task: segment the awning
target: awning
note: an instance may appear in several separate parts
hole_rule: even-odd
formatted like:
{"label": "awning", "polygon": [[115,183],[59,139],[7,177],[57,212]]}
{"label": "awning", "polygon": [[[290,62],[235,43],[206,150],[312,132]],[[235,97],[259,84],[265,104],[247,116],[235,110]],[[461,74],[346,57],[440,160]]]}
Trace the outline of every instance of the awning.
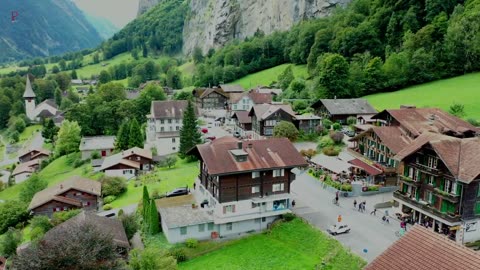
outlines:
{"label": "awning", "polygon": [[368,174],[371,176],[374,176],[379,175],[383,173],[383,171],[362,161],[358,159],[354,159],[350,161],[349,162],[349,163],[363,170]]}

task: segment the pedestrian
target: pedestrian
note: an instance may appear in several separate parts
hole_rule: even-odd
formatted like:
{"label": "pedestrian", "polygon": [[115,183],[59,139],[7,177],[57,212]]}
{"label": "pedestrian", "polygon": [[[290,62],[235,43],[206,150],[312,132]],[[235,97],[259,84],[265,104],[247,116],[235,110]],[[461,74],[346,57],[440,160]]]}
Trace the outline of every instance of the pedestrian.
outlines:
{"label": "pedestrian", "polygon": [[376,212],[377,210],[375,207],[374,209],[370,214],[370,215],[374,214],[372,215],[376,216]]}
{"label": "pedestrian", "polygon": [[363,206],[362,206],[364,213],[366,209],[366,201],[363,201]]}
{"label": "pedestrian", "polygon": [[353,206],[354,204],[354,209],[356,209],[357,203],[356,199],[354,199]]}
{"label": "pedestrian", "polygon": [[294,207],[296,203],[295,200],[292,200],[292,207]]}
{"label": "pedestrian", "polygon": [[362,203],[358,204],[358,211],[361,212],[362,210]]}

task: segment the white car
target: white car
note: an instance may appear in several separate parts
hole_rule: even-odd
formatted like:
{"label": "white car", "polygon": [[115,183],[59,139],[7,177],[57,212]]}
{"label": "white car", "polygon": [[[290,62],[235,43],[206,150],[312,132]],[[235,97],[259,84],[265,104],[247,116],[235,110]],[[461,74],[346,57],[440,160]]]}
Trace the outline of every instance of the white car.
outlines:
{"label": "white car", "polygon": [[328,229],[327,230],[330,234],[335,235],[343,233],[348,233],[350,231],[350,227],[348,225],[344,224],[337,224],[332,226]]}

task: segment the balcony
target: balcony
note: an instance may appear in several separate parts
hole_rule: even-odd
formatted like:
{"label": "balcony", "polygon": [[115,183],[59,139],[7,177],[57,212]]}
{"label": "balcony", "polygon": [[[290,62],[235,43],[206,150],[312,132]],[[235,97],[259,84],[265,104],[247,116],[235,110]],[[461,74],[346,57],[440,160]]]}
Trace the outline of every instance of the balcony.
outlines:
{"label": "balcony", "polygon": [[409,165],[421,171],[426,172],[430,174],[438,176],[442,175],[442,171],[436,168],[432,168],[422,164],[418,163],[411,163]]}
{"label": "balcony", "polygon": [[394,191],[393,196],[401,201],[412,205],[433,215],[440,218],[452,223],[458,222],[462,219],[459,215],[455,215],[452,213],[443,213],[436,209],[431,206],[427,203],[422,203],[416,200],[409,197],[404,193],[400,191]]}
{"label": "balcony", "polygon": [[458,203],[459,201],[459,196],[454,194],[449,193],[445,191],[443,191],[437,188],[434,189],[434,194],[442,198],[443,199],[447,200],[453,203]]}
{"label": "balcony", "polygon": [[398,180],[399,178],[399,182],[404,183],[408,185],[419,187],[422,183],[420,182],[422,181],[414,180],[411,178],[403,175],[399,175]]}

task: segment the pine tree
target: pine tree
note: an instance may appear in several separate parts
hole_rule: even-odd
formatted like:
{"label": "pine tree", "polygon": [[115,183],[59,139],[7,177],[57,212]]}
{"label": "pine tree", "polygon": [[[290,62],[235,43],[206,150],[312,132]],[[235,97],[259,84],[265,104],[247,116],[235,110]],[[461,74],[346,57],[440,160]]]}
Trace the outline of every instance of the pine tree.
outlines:
{"label": "pine tree", "polygon": [[60,106],[62,101],[62,93],[60,89],[60,88],[57,87],[55,90],[54,94],[54,98],[55,102],[58,106]]}
{"label": "pine tree", "polygon": [[154,199],[151,199],[150,204],[150,208],[148,212],[149,218],[149,233],[152,235],[159,233],[160,231],[159,221],[158,212],[155,201]]}
{"label": "pine tree", "polygon": [[180,131],[180,145],[179,154],[181,158],[187,157],[187,152],[192,148],[201,142],[201,135],[197,128],[196,118],[194,110],[193,105],[189,100],[188,105],[186,110],[183,116],[183,126]]}
{"label": "pine tree", "polygon": [[77,75],[76,70],[72,70],[71,74],[71,78],[74,79],[78,79]]}
{"label": "pine tree", "polygon": [[137,120],[135,119],[134,119],[130,122],[129,139],[128,148],[137,147],[138,147],[142,148],[143,146],[144,139],[141,131],[140,126]]}
{"label": "pine tree", "polygon": [[45,120],[44,126],[42,132],[42,137],[48,142],[53,142],[55,137],[57,134],[59,130],[59,129],[56,125],[55,127],[54,121],[50,118],[49,118]]}
{"label": "pine tree", "polygon": [[143,192],[143,210],[142,215],[145,222],[146,218],[146,214],[148,207],[148,206],[150,199],[147,187],[145,186],[144,185]]}
{"label": "pine tree", "polygon": [[117,135],[115,143],[115,148],[118,150],[124,150],[128,149],[129,143],[129,139],[130,127],[129,122],[125,121],[121,124],[121,125],[117,134]]}

